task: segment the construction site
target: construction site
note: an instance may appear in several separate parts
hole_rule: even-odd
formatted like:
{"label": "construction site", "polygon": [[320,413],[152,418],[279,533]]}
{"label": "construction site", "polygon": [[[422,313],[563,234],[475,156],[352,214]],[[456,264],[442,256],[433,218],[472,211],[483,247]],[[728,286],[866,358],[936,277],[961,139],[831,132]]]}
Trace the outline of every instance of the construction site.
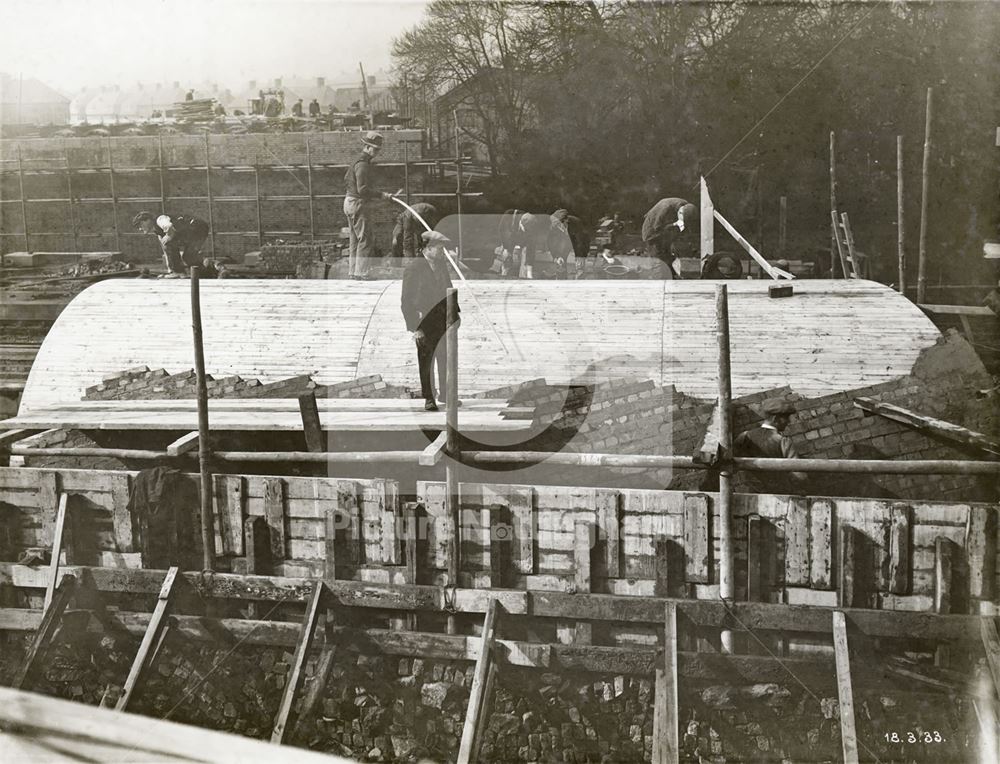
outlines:
{"label": "construction site", "polygon": [[[1000,756],[1000,290],[1000,230],[969,245],[980,270],[945,275],[926,239],[940,218],[929,212],[938,90],[916,93],[922,136],[907,136],[920,172],[908,172],[902,134],[891,143],[891,251],[873,231],[877,205],[858,205],[859,142],[850,131],[822,130],[818,214],[795,215],[795,188],[765,203],[759,179],[748,197],[722,162],[684,167],[685,186],[629,204],[624,192],[590,203],[529,191],[522,210],[507,190],[521,182],[459,117],[466,91],[437,103],[433,118],[290,132],[3,137],[0,144],[0,758],[10,762],[567,762],[996,762]],[[1000,126],[981,141],[1000,183]]]}

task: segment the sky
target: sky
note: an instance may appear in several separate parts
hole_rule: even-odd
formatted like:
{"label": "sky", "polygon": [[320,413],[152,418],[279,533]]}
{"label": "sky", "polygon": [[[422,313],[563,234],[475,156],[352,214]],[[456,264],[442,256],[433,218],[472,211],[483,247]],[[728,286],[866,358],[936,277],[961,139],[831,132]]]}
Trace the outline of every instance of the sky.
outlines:
{"label": "sky", "polygon": [[181,81],[182,86],[210,80],[231,88],[245,88],[249,80],[265,82],[278,78],[354,75],[361,61],[367,74],[391,67],[391,39],[420,21],[426,3],[419,0],[0,0],[0,29],[4,29],[4,43],[0,47],[0,71],[16,76],[35,77],[69,96],[86,85],[119,84],[123,89],[141,82],[148,83]]}

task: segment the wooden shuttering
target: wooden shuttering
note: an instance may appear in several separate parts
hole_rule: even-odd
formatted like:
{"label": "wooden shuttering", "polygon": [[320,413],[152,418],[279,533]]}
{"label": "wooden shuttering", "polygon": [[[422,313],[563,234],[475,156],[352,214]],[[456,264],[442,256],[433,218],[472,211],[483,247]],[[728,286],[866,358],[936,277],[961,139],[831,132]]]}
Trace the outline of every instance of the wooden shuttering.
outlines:
{"label": "wooden shuttering", "polygon": [[[17,417],[0,422],[0,429],[159,430],[172,431],[197,430],[197,403],[194,399],[170,400],[78,401],[44,406],[22,413]],[[321,399],[317,402],[321,429],[336,432],[360,432],[411,431],[444,429],[446,413],[443,408],[436,412],[425,412],[423,400],[395,399]],[[302,432],[303,424],[297,399],[213,399],[209,401],[210,427],[216,431],[269,431]],[[466,432],[530,430],[532,423],[529,408],[509,409],[503,400],[472,400],[460,410],[460,425]]]}
{"label": "wooden shuttering", "polygon": [[[542,377],[553,384],[589,383],[622,377],[650,379],[705,399],[715,394],[714,283],[695,281],[481,281],[459,286],[463,321],[460,333],[460,390],[463,396]],[[418,387],[415,351],[400,314],[400,282],[222,280],[201,284],[207,373],[217,376],[237,375],[269,382],[309,373],[318,383],[339,383],[378,373],[389,384]],[[940,333],[915,306],[885,286],[870,281],[795,281],[793,298],[770,300],[766,281],[728,281],[732,346],[733,394],[739,396],[786,385],[809,397],[877,384],[909,373],[921,351],[935,342]],[[86,388],[122,371],[143,365],[175,372],[190,369],[189,291],[186,282],[109,280],[86,289],[63,311],[39,352],[22,397],[22,411],[81,399]]]}
{"label": "wooden shuttering", "polygon": [[[997,594],[998,509],[993,505],[739,494],[734,501],[733,540],[737,600],[943,612],[988,612]],[[713,494],[630,489],[459,484],[462,519],[459,586],[625,595],[718,598],[719,550],[717,503]],[[216,552],[237,572],[333,578],[380,583],[442,583],[448,570],[453,526],[444,510],[444,483],[420,482],[414,505],[394,481],[245,475],[215,476]],[[8,539],[6,560],[16,559],[19,549],[52,546],[59,494],[68,494],[66,563],[130,568],[141,565],[127,509],[132,472],[0,468],[0,538]],[[195,488],[198,476],[187,476]]]}

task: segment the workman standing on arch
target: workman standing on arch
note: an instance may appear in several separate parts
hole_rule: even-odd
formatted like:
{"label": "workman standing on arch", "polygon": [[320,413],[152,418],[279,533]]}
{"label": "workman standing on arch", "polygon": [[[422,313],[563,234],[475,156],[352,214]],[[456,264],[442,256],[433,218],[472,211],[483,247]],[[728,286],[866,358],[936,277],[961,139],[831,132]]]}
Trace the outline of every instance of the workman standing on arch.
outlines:
{"label": "workman standing on arch", "polygon": [[372,186],[373,174],[372,167],[373,161],[381,150],[384,139],[380,133],[370,130],[362,138],[363,148],[361,153],[348,168],[345,175],[346,195],[343,210],[347,218],[350,235],[349,248],[349,277],[356,280],[370,280],[369,272],[370,262],[374,254],[374,238],[367,208],[368,202],[378,199],[390,199],[403,193],[401,188],[394,194],[376,191]]}

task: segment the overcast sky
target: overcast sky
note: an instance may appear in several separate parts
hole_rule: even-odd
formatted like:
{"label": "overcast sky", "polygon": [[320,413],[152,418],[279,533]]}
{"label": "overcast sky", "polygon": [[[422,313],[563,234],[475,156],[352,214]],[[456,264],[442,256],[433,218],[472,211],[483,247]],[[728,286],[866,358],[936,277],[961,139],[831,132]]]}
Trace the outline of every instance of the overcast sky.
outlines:
{"label": "overcast sky", "polygon": [[115,84],[130,88],[137,82],[180,82],[184,85],[209,80],[231,87],[244,88],[249,80],[267,81],[275,77],[331,77],[356,72],[360,60],[367,73],[389,67],[392,38],[419,21],[426,3],[421,0],[0,0],[0,28],[5,32],[0,50],[0,70],[14,75],[33,76],[68,94],[88,85]]}

